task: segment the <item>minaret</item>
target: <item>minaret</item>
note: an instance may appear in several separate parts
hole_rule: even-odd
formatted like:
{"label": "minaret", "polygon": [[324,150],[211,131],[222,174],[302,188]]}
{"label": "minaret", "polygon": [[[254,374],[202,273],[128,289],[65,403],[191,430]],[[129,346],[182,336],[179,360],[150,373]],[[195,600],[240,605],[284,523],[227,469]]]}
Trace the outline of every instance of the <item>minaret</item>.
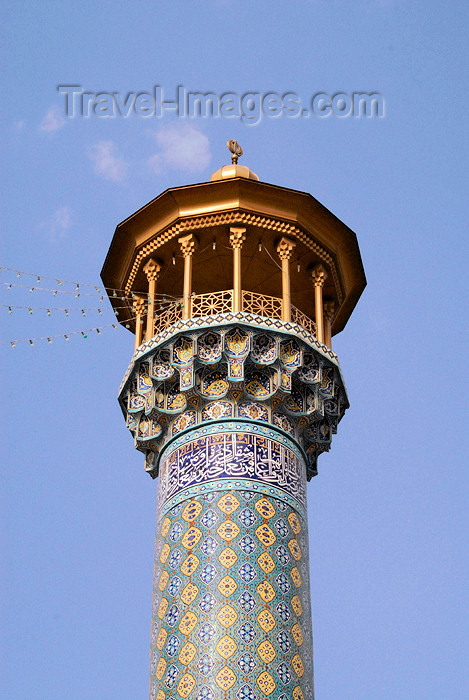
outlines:
{"label": "minaret", "polygon": [[118,225],[101,274],[121,323],[135,333],[135,352],[120,388],[119,401],[137,448],[145,455],[145,471],[158,480],[156,534],[150,656],[150,700],[314,700],[306,486],[317,471],[317,456],[327,449],[349,402],[336,355],[331,348],[331,337],[343,329],[366,283],[355,234],[309,194],[261,182],[249,168],[236,163],[242,148],[231,140],[232,163],[212,174],[211,182],[169,189]]}

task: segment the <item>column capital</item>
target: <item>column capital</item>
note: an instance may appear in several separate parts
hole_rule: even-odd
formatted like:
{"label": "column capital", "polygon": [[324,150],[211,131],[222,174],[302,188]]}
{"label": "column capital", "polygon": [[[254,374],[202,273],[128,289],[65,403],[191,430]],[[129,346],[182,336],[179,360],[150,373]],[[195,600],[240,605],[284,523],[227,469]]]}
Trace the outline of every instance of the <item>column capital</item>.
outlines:
{"label": "column capital", "polygon": [[145,304],[146,300],[145,297],[139,295],[135,295],[135,296],[132,303],[134,314],[142,316],[145,310]]}
{"label": "column capital", "polygon": [[240,249],[246,239],[246,228],[242,227],[230,227],[230,234],[229,238],[231,247],[234,249]]}
{"label": "column capital", "polygon": [[147,262],[143,268],[143,270],[147,278],[148,282],[153,281],[157,282],[162,266],[158,262],[151,258]]}
{"label": "column capital", "polygon": [[311,270],[311,276],[313,283],[315,287],[323,287],[326,279],[327,279],[327,274],[322,264],[318,262]]}
{"label": "column capital", "polygon": [[293,253],[294,248],[296,247],[296,243],[285,237],[282,237],[278,243],[276,249],[279,256],[281,260],[290,260]]}
{"label": "column capital", "polygon": [[324,303],[324,315],[326,320],[330,322],[333,320],[336,310],[336,305],[334,301],[332,300],[326,300]]}
{"label": "column capital", "polygon": [[184,258],[192,256],[197,246],[197,240],[194,234],[189,234],[178,239],[180,246],[182,254]]}

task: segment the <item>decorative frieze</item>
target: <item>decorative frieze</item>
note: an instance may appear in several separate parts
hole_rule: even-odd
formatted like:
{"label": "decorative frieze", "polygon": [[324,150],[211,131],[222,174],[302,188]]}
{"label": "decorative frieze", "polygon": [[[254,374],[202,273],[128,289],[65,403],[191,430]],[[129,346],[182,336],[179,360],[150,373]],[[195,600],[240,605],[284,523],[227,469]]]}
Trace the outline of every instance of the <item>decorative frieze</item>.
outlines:
{"label": "decorative frieze", "polygon": [[244,430],[244,424],[238,424],[238,431],[226,431],[191,439],[191,433],[187,434],[185,443],[166,450],[160,464],[158,487],[158,509],[160,513],[164,505],[169,499],[193,486],[205,484],[213,480],[230,479],[246,479],[272,486],[284,491],[296,500],[304,511],[306,507],[306,477],[304,459],[291,441],[289,446],[278,440]]}

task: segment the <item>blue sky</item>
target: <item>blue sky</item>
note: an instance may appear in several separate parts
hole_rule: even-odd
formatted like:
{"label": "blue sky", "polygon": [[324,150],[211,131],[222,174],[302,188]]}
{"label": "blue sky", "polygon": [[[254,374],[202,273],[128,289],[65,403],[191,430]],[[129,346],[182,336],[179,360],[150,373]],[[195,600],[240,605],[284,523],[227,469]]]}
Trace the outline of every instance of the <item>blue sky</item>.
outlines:
{"label": "blue sky", "polygon": [[[464,4],[391,0],[256,2],[209,0],[200,3],[18,2],[4,7],[3,48],[1,266],[99,286],[99,274],[115,225],[167,187],[208,180],[212,172],[230,160],[225,141],[237,137],[244,149],[243,161],[265,181],[310,192],[358,234],[369,285],[344,332],[334,340],[352,401],[329,454],[320,457],[319,474],[309,485],[309,504],[315,671],[317,700],[458,700],[466,697],[463,585],[467,570],[463,563],[467,448],[462,426],[466,407],[463,288],[467,255],[463,121],[467,112],[463,77],[468,63],[463,49],[467,22]],[[107,328],[84,337],[0,346],[5,371],[2,512],[3,686],[5,699],[133,700],[147,695],[156,485],[144,472],[117,405],[116,394],[133,349],[133,337],[122,329]],[[266,116],[255,125],[237,118],[127,117],[65,117],[65,100],[56,88],[77,83],[89,92],[143,92],[160,85],[171,100],[179,84],[193,92],[297,94],[306,106],[316,93],[380,92],[385,102],[384,118]],[[112,323],[112,313],[47,312],[1,308],[1,341],[62,334]],[[28,290],[34,278],[3,270],[0,279],[27,287],[0,285],[1,305],[82,307],[85,297]],[[37,286],[72,290],[76,287],[42,281]],[[99,306],[99,297],[86,297],[86,308]]]}

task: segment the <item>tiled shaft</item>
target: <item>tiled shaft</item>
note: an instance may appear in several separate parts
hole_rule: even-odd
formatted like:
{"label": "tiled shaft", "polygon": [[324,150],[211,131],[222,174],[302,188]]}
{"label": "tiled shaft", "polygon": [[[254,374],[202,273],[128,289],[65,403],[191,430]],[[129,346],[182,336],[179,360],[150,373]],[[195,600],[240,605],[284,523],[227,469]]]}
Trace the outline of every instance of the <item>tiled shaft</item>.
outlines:
{"label": "tiled shaft", "polygon": [[312,639],[308,557],[307,524],[303,510],[285,497],[281,489],[269,487],[269,496],[259,491],[259,485],[243,480],[243,488],[233,488],[233,482],[218,482],[214,486],[198,493],[192,487],[186,498],[183,491],[179,503],[169,502],[170,509],[160,508],[157,522],[150,662],[150,699],[157,700],[188,698],[192,700],[263,700],[313,700]]}

